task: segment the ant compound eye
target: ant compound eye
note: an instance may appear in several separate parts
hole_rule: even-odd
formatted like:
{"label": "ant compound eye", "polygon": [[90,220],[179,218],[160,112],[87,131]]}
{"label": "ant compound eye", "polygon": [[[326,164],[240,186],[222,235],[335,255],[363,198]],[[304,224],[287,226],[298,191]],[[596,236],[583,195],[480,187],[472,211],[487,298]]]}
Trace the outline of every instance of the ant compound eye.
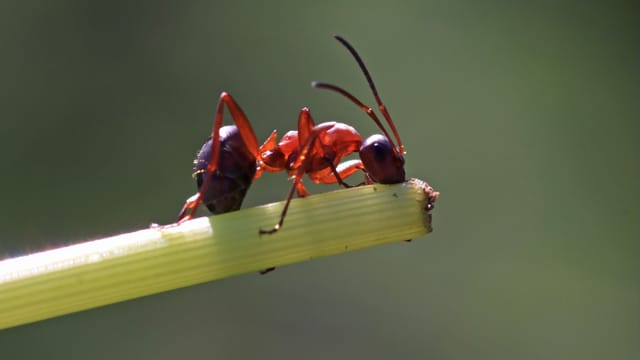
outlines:
{"label": "ant compound eye", "polygon": [[360,157],[371,178],[376,182],[384,184],[393,184],[405,181],[404,163],[404,159],[396,154],[390,141],[383,135],[376,134],[369,137],[363,144],[360,149]]}

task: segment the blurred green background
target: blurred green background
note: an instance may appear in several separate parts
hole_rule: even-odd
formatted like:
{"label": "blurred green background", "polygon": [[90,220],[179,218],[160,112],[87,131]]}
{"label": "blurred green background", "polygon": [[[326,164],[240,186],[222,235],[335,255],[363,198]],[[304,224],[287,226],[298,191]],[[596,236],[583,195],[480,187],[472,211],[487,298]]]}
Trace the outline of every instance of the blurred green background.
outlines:
{"label": "blurred green background", "polygon": [[[196,190],[191,174],[193,156],[210,130],[217,97],[223,89],[233,94],[250,118],[261,141],[274,129],[295,129],[299,107],[310,106],[317,121],[339,120],[356,126],[364,136],[376,132],[375,125],[354,106],[338,95],[309,88],[311,79],[338,83],[372,104],[372,98],[352,57],[329,35],[341,33],[355,45],[370,68],[407,147],[407,175],[428,180],[442,195],[434,212],[434,233],[421,239],[280,268],[267,276],[250,274],[0,331],[0,355],[4,359],[204,359],[253,358],[356,359],[632,359],[640,354],[639,210],[640,10],[637,2],[588,2],[429,1],[386,1],[174,2],[4,1],[0,3],[1,88],[0,143],[1,178],[0,259],[172,221],[185,199]],[[290,185],[283,173],[263,176],[250,190],[244,207],[283,200]],[[314,192],[334,190],[336,186],[318,186]]]}

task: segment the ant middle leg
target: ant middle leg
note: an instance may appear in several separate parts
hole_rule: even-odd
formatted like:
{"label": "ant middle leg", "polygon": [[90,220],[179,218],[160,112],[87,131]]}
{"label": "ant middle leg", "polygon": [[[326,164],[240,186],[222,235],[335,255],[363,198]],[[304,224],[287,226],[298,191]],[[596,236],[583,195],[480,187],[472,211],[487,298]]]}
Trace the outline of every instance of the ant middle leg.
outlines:
{"label": "ant middle leg", "polygon": [[307,166],[313,158],[309,153],[309,152],[314,146],[319,136],[325,133],[335,125],[335,123],[324,123],[314,127],[306,140],[302,146],[299,154],[296,160],[292,165],[291,168],[295,170],[294,181],[289,192],[278,223],[270,230],[259,229],[259,235],[268,234],[270,235],[276,233],[282,226],[295,191],[297,190],[304,189],[301,183],[303,177]]}

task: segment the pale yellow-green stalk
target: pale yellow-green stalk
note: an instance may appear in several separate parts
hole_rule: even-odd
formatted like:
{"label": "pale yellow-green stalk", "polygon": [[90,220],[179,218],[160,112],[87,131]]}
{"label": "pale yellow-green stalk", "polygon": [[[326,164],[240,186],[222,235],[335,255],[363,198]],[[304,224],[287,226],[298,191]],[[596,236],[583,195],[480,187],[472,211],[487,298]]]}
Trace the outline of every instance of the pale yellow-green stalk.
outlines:
{"label": "pale yellow-green stalk", "polygon": [[411,180],[397,185],[371,185],[336,191],[293,200],[282,229],[273,235],[259,235],[259,229],[269,229],[277,222],[283,206],[281,202],[210,217],[202,217],[173,226],[156,227],[11,259],[0,261],[0,329],[15,326],[113,303],[244,273],[255,272],[269,268],[386,243],[412,239],[431,231],[431,216],[428,211],[439,194],[422,181]]}

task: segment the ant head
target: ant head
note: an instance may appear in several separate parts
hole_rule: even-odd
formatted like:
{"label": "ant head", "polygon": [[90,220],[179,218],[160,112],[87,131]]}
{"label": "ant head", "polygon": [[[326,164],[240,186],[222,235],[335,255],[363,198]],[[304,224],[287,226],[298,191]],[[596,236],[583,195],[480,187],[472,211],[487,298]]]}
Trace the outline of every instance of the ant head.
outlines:
{"label": "ant head", "polygon": [[379,134],[370,136],[366,139],[360,148],[359,155],[368,175],[374,182],[384,184],[393,184],[400,183],[405,181],[404,160],[403,156],[397,154],[391,141],[386,137]]}

